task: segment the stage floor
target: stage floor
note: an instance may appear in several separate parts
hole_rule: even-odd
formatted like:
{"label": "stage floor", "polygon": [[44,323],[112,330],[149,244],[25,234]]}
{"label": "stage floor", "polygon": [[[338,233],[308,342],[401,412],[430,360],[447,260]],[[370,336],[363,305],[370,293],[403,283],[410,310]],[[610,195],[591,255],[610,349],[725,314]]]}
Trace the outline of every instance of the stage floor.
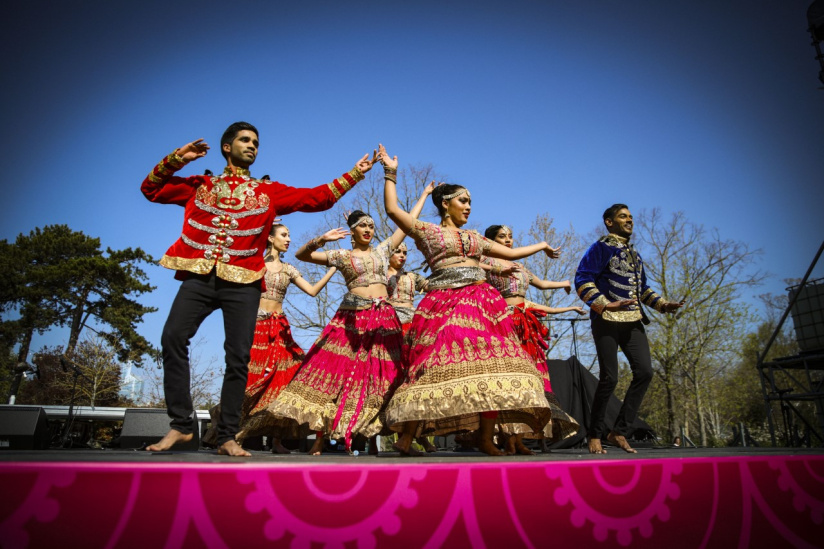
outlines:
{"label": "stage floor", "polygon": [[34,547],[340,547],[543,547],[573,544],[580,547],[824,547],[824,450],[737,448],[703,449],[643,448],[634,456],[613,449],[605,456],[592,456],[584,450],[554,450],[550,453],[496,458],[465,452],[439,452],[423,458],[399,458],[397,454],[349,456],[335,452],[316,457],[255,452],[247,459],[219,456],[213,451],[156,453],[122,450],[0,451],[0,547]]}

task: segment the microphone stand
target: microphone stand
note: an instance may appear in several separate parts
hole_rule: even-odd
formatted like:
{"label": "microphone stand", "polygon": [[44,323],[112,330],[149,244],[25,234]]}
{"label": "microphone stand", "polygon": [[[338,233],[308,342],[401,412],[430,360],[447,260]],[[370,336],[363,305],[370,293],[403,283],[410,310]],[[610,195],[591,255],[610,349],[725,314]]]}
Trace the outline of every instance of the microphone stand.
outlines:
{"label": "microphone stand", "polygon": [[546,317],[544,320],[548,322],[568,322],[571,324],[573,339],[573,349],[574,355],[578,360],[578,348],[577,341],[576,322],[589,321],[589,317],[555,318],[557,317]]}

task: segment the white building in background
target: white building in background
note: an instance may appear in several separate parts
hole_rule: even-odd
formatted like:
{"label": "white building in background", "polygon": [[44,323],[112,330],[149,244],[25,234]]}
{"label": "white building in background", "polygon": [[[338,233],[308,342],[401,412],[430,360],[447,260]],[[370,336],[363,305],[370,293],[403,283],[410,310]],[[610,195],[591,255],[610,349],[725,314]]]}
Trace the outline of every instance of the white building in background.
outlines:
{"label": "white building in background", "polygon": [[133,365],[132,361],[128,361],[125,366],[125,370],[122,379],[121,387],[119,394],[123,397],[130,400],[136,404],[142,403],[143,397],[144,379],[135,375],[132,373]]}

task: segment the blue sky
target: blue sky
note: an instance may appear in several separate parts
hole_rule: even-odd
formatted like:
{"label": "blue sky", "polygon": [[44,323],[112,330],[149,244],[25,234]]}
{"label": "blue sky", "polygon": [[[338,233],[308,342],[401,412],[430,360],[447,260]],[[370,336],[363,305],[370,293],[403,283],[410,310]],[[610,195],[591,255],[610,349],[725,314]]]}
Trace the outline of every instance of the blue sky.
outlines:
{"label": "blue sky", "polygon": [[[249,120],[260,129],[261,151],[252,172],[295,186],[317,186],[341,174],[381,141],[404,163],[426,164],[473,189],[473,219],[481,226],[503,220],[517,226],[548,211],[558,227],[587,232],[599,225],[603,208],[621,200],[637,211],[659,207],[666,213],[682,209],[693,220],[764,251],[760,266],[773,275],[756,293],[782,293],[785,277],[802,277],[824,236],[821,206],[824,202],[824,96],[805,18],[808,1],[756,2],[635,1],[385,2],[132,2],[88,0],[16,3],[0,25],[3,48],[3,150],[10,153],[0,238],[12,239],[39,226],[62,223],[96,237],[111,248],[140,247],[159,258],[180,232],[183,208],[148,203],[138,191],[142,179],[167,152],[203,136],[215,149],[180,174],[223,169],[217,145],[224,127],[237,120]],[[148,267],[157,291],[143,300],[161,310],[147,318],[142,332],[156,344],[177,286],[169,270]],[[284,220],[299,236],[319,221],[309,214],[294,214]],[[203,328],[218,355],[223,344],[219,318],[211,318]],[[65,342],[59,332],[35,341],[34,346]]]}

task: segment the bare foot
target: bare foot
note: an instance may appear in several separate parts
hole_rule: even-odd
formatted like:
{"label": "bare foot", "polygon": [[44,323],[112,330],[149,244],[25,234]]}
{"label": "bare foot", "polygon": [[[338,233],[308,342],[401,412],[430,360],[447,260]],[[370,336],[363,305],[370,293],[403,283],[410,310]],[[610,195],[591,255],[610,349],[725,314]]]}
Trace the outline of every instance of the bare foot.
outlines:
{"label": "bare foot", "polygon": [[529,448],[524,445],[520,436],[515,436],[515,449],[516,453],[523,455],[535,455]]}
{"label": "bare foot", "polygon": [[488,455],[493,456],[502,456],[506,454],[497,448],[491,440],[482,439],[478,441],[478,450]]}
{"label": "bare foot", "polygon": [[625,437],[621,435],[618,435],[612,432],[611,431],[607,437],[607,441],[614,445],[615,445],[622,449],[628,453],[637,453],[637,450],[633,449],[629,444]]}
{"label": "bare foot", "polygon": [[416,442],[422,446],[426,453],[433,453],[437,451],[437,448],[425,437],[416,437]]}
{"label": "bare foot", "polygon": [[225,442],[218,447],[218,455],[225,455],[237,457],[251,457],[250,453],[242,448],[235,440],[230,440]]}
{"label": "bare foot", "polygon": [[323,437],[316,437],[315,442],[312,447],[308,453],[313,456],[318,456],[322,454],[323,448]]}
{"label": "bare foot", "polygon": [[402,456],[415,457],[419,457],[425,455],[411,446],[411,437],[407,438],[402,436],[399,440],[392,445],[393,449],[399,452]]}
{"label": "bare foot", "polygon": [[516,452],[516,436],[507,436],[503,451],[505,455],[514,455]]}
{"label": "bare foot", "polygon": [[176,444],[190,442],[193,437],[193,433],[185,434],[173,429],[171,429],[160,441],[147,447],[145,451],[165,451],[171,449]]}
{"label": "bare foot", "polygon": [[281,444],[281,440],[278,438],[273,438],[272,445],[272,453],[279,454],[290,454],[292,451],[285,447]]}
{"label": "bare foot", "polygon": [[608,452],[602,447],[600,439],[595,439],[591,438],[588,443],[589,447],[589,452],[592,454],[605,454]]}

